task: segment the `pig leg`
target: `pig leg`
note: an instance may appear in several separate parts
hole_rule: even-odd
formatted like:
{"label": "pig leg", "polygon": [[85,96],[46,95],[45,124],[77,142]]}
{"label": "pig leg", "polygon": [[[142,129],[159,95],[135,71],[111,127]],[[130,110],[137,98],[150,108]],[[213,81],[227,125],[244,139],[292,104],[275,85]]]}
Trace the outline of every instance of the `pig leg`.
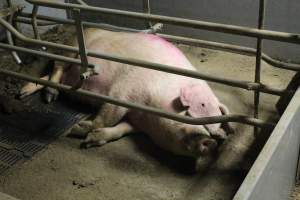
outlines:
{"label": "pig leg", "polygon": [[[60,83],[63,73],[65,66],[65,64],[61,62],[55,62],[55,64],[52,72],[50,77],[50,81],[51,81],[55,83]],[[59,93],[58,90],[54,89],[55,88],[46,87],[45,90],[45,95],[44,97],[47,103],[49,103],[57,99]]]}
{"label": "pig leg", "polygon": [[86,148],[88,148],[94,146],[100,146],[105,144],[110,141],[116,140],[130,133],[131,133],[135,132],[134,128],[128,123],[123,121],[123,122],[120,123],[113,127],[108,127],[95,129],[91,132],[89,134],[86,139],[82,144],[81,147]]}
{"label": "pig leg", "polygon": [[[21,98],[21,99],[30,95],[44,88],[44,87],[45,86],[41,85],[35,83],[29,82],[31,83],[27,83],[26,85],[22,87],[20,92],[19,93],[19,98]],[[44,80],[49,80],[49,75],[42,77],[40,78]]]}
{"label": "pig leg", "polygon": [[[81,147],[85,147],[87,148],[92,146],[96,146],[103,145],[104,136],[102,136],[103,130],[107,141],[115,139],[118,137],[121,137],[127,133],[132,132],[127,125],[118,126],[118,124],[124,117],[128,111],[128,109],[123,107],[118,106],[107,103],[103,105],[95,119],[91,120],[87,120],[82,122],[77,125],[75,125],[70,134],[72,135],[83,136],[87,135],[87,137],[83,143],[82,143]],[[114,131],[112,131],[111,138],[110,140],[106,131],[111,128],[117,128],[114,130],[118,130],[121,126],[120,136]]]}

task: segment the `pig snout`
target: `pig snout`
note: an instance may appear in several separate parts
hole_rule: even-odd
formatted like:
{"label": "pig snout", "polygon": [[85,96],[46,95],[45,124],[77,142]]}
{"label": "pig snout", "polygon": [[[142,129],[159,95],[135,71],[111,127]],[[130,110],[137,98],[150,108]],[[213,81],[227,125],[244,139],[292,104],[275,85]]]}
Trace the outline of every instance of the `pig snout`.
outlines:
{"label": "pig snout", "polygon": [[206,155],[212,152],[217,148],[218,144],[216,140],[212,138],[204,138],[198,141],[198,147],[197,151],[198,151],[200,155]]}
{"label": "pig snout", "polygon": [[183,138],[185,146],[186,146],[187,150],[195,156],[197,157],[200,156],[204,156],[212,153],[216,150],[218,146],[218,142],[216,139],[212,138],[209,136],[198,134],[189,134]]}

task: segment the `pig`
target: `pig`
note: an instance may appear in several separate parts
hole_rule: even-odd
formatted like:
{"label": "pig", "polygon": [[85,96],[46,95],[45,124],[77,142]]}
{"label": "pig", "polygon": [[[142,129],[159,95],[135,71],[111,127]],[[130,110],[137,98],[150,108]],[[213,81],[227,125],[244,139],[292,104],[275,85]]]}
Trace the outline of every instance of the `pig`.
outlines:
{"label": "pig", "polygon": [[[96,58],[88,57],[88,62],[100,67],[97,74],[81,82],[81,88],[92,92],[110,96],[118,99],[162,109],[166,111],[194,117],[204,117],[217,116],[229,114],[228,108],[220,102],[206,82],[202,80],[139,67]],[[72,135],[82,135],[86,137],[81,147],[100,146],[134,132],[142,132],[146,134],[160,147],[177,155],[189,156],[197,158],[214,153],[220,141],[225,139],[227,135],[234,132],[229,123],[200,125],[191,125],[160,117],[136,110],[105,103],[99,103],[90,98],[74,96],[71,97],[99,108],[98,113],[93,120],[82,121],[75,125],[71,131]],[[101,53],[117,55],[137,59],[168,65],[188,70],[196,70],[180,50],[173,44],[154,34],[140,33],[116,32],[105,30],[89,28],[84,31],[86,45],[87,49]],[[57,61],[54,65],[53,74],[41,78],[75,87],[80,81],[80,66],[73,66]],[[23,87],[20,93],[22,97],[29,95],[44,86],[29,83]],[[57,98],[58,92],[54,89],[46,87],[45,98],[48,103]],[[68,52],[67,56],[75,58],[79,56]],[[76,37],[71,45],[78,46]]]}

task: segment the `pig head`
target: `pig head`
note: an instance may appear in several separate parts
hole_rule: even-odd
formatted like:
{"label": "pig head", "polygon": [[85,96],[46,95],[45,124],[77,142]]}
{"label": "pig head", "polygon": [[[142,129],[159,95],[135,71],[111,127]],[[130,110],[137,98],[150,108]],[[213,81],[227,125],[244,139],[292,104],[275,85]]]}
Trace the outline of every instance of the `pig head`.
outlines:
{"label": "pig head", "polygon": [[[219,101],[210,88],[206,82],[202,82],[199,84],[192,84],[185,87],[181,88],[180,95],[180,100],[182,104],[186,109],[189,116],[196,118],[217,116],[229,114],[227,107],[221,103]],[[226,139],[228,134],[233,133],[233,129],[231,125],[227,123],[222,124],[218,123],[216,124],[208,124],[204,125],[204,126],[213,138],[218,139]]]}

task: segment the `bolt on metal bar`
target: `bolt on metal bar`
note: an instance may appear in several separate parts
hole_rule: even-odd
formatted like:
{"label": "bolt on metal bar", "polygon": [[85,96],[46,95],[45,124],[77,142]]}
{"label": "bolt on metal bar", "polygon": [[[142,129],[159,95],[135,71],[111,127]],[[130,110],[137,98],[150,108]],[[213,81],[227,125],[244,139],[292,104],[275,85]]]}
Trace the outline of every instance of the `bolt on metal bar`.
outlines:
{"label": "bolt on metal bar", "polygon": [[[178,36],[163,34],[156,34],[170,41],[190,45],[219,50],[227,51],[251,56],[256,55],[256,49],[252,48],[229,44],[216,42],[206,41],[197,39]],[[275,67],[290,70],[296,71],[300,71],[300,66],[299,64],[283,62],[272,58],[266,54],[262,53],[262,59],[269,64]],[[143,30],[140,30],[116,26],[107,24],[103,24],[88,22],[83,21],[83,27],[89,27],[98,28],[115,31],[138,32],[143,32]],[[53,25],[50,22],[74,25],[75,24],[74,20],[70,19],[64,19],[46,16],[42,15],[38,15],[37,18],[43,20],[50,21],[48,24],[44,22],[40,22],[40,25]],[[28,13],[20,13],[20,16],[26,17],[32,16]],[[20,20],[20,17],[19,18],[16,20]],[[28,21],[24,23],[29,23]]]}
{"label": "bolt on metal bar", "polygon": [[210,31],[226,33],[251,37],[259,37],[265,39],[280,41],[284,42],[300,44],[300,35],[295,33],[288,33],[275,31],[265,30],[261,30],[254,28],[239,26],[232,25],[228,25],[203,21],[198,20],[184,19],[176,17],[163,16],[161,15],[147,14],[136,12],[105,8],[99,7],[89,6],[67,3],[55,2],[47,0],[25,0],[32,4],[51,7],[61,9],[72,9],[77,8],[85,11],[98,12],[107,14],[111,14],[121,16],[125,16],[139,19],[148,20],[170,24],[178,25],[186,27],[208,30]]}
{"label": "bolt on metal bar", "polygon": [[[234,80],[225,78],[217,77],[205,74],[195,71],[183,69],[173,66],[165,65],[132,58],[130,58],[114,55],[100,53],[93,51],[87,51],[87,56],[89,56],[112,61],[127,64],[145,68],[166,72],[191,77],[224,84],[230,86],[237,87],[249,90],[259,90],[263,92],[275,95],[282,95],[287,91],[284,89],[279,89],[275,88],[265,85],[252,82],[243,81],[239,80]],[[28,38],[20,33],[16,30],[8,23],[4,20],[0,18],[0,24],[4,26],[8,30],[12,32],[17,38],[25,42],[42,46],[46,46],[68,51],[79,54],[79,50],[78,48],[51,42],[37,40]]]}
{"label": "bolt on metal bar", "polygon": [[73,93],[77,94],[82,96],[91,97],[102,102],[102,101],[116,105],[147,112],[151,114],[177,121],[190,124],[199,125],[219,123],[230,122],[237,122],[246,124],[254,126],[265,127],[274,127],[275,124],[263,121],[264,120],[257,119],[242,115],[238,115],[232,114],[219,116],[198,118],[194,118],[164,111],[160,109],[152,107],[125,101],[117,99],[104,95],[98,94],[82,89],[74,90],[69,86],[64,85],[41,79],[32,77],[24,74],[3,69],[0,69],[0,74],[6,75],[12,77],[42,85],[43,85],[57,89],[61,91]]}
{"label": "bolt on metal bar", "polygon": [[[262,49],[263,43],[262,38],[257,38],[257,47],[256,58],[255,77],[255,81],[256,83],[260,83],[261,79],[261,67],[262,53]],[[264,24],[265,12],[265,4],[266,4],[265,0],[260,0],[259,3],[259,14],[258,25],[258,29],[263,29]],[[260,97],[260,93],[258,90],[254,92],[254,117],[257,118],[259,117],[259,109]],[[257,127],[254,127],[254,132],[257,136],[259,130]]]}

